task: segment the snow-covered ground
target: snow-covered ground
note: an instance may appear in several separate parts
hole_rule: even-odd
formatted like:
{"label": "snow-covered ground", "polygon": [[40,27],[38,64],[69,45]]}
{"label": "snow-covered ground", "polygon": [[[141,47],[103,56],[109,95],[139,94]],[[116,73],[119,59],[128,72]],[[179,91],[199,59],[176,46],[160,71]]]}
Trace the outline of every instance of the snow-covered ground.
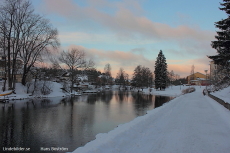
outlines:
{"label": "snow-covered ground", "polygon": [[[52,82],[52,88],[53,86],[52,90],[53,90],[50,94],[46,95],[37,95],[31,96],[30,97],[31,93],[27,94],[26,91],[27,91],[26,87],[21,84],[22,83],[17,83],[16,86],[15,93],[17,94],[12,94],[7,97],[6,98],[12,99],[21,99],[37,97],[58,97],[62,96],[60,97],[66,96],[66,94],[62,92],[62,86],[61,84],[56,82]],[[0,91],[0,94],[7,93],[11,92],[10,91],[6,91],[4,92]],[[3,96],[0,96],[0,99],[2,99],[6,97]],[[1,84],[0,86],[0,90],[2,88]]]}
{"label": "snow-covered ground", "polygon": [[150,111],[149,111],[147,115],[139,117],[128,123],[119,126],[108,133],[100,134],[97,135],[95,140],[90,142],[83,147],[77,148],[73,153],[118,153],[116,152],[125,153],[143,153],[141,152],[150,153],[170,153],[168,152],[177,153],[182,153],[186,152],[197,153],[228,153],[230,149],[230,111],[207,96],[203,96],[202,92],[203,88],[197,87],[195,92],[179,96],[163,106]]}
{"label": "snow-covered ground", "polygon": [[[188,86],[184,86],[180,85],[182,86],[171,86],[167,88],[163,91],[159,91],[159,90],[152,89],[150,93],[149,89],[145,88],[147,89],[143,89],[143,91],[145,94],[149,94],[151,93],[153,95],[158,95],[171,96],[176,97],[181,95],[182,94],[182,90],[190,87]],[[202,88],[204,87],[200,87],[198,88]]]}
{"label": "snow-covered ground", "polygon": [[212,92],[211,94],[223,100],[228,103],[230,103],[230,87],[226,87],[228,88],[224,88],[223,90]]}

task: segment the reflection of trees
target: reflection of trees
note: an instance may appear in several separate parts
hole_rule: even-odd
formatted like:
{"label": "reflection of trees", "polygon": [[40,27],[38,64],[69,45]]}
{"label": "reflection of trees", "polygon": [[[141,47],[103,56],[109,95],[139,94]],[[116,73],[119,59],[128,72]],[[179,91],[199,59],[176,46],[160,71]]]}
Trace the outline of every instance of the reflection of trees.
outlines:
{"label": "reflection of trees", "polygon": [[155,96],[151,95],[147,95],[135,93],[132,93],[132,95],[135,111],[137,116],[142,115],[144,115],[147,111],[147,110],[152,103],[153,97]]}
{"label": "reflection of trees", "polygon": [[14,111],[13,109],[10,109],[2,111],[2,114],[0,118],[1,123],[0,126],[0,133],[1,133],[0,137],[1,143],[0,145],[3,145],[0,147],[12,146],[12,144],[16,144],[14,142],[14,132],[15,122],[14,120],[15,116]]}
{"label": "reflection of trees", "polygon": [[78,100],[78,97],[70,96],[69,97],[63,98],[60,103],[63,104],[65,105],[63,106],[72,105],[73,107],[74,102]]}
{"label": "reflection of trees", "polygon": [[113,92],[110,90],[111,91],[106,91],[101,94],[101,101],[106,103],[106,104],[110,103],[111,100],[113,96]]}
{"label": "reflection of trees", "polygon": [[30,100],[24,104],[22,108],[18,108],[18,106],[17,105],[13,107],[6,107],[2,112],[0,111],[2,114],[0,117],[0,143],[1,143],[0,147],[10,147],[15,146],[26,147],[30,147],[32,152],[37,152],[41,149],[39,147],[42,143],[42,141],[37,133],[36,128],[41,127],[38,125],[42,125],[43,121],[45,118],[40,119],[42,113],[38,114],[38,107],[42,107],[42,105],[36,107],[37,102],[32,104],[32,100]]}
{"label": "reflection of trees", "polygon": [[87,98],[87,103],[91,104],[95,104],[95,103],[98,99],[99,98],[97,94],[89,94]]}
{"label": "reflection of trees", "polygon": [[41,106],[49,106],[51,102],[51,100],[47,99],[42,99],[41,102]]}
{"label": "reflection of trees", "polygon": [[171,97],[163,96],[155,96],[155,107],[157,107],[161,106],[165,103],[171,100],[172,98]]}
{"label": "reflection of trees", "polygon": [[[93,126],[95,114],[95,107],[89,106],[84,99],[83,102],[81,97],[67,97],[61,100],[61,104],[56,105],[57,101],[53,106],[53,98],[51,101],[43,99],[36,99],[33,106],[32,101],[26,102],[22,105],[16,105],[15,107],[11,108],[6,107],[3,111],[3,109],[0,110],[0,148],[5,147],[19,146],[22,147],[30,147],[32,150],[32,152],[39,152],[41,146],[44,147],[50,147],[51,144],[57,146],[63,146],[65,143],[69,149],[72,150],[79,146],[86,144],[90,140],[94,139]],[[79,102],[83,103],[80,105],[73,105]],[[73,142],[74,144],[70,143],[68,142]]]}
{"label": "reflection of trees", "polygon": [[125,101],[128,101],[129,93],[128,91],[119,91],[121,90],[115,92],[115,99],[119,102],[121,103]]}

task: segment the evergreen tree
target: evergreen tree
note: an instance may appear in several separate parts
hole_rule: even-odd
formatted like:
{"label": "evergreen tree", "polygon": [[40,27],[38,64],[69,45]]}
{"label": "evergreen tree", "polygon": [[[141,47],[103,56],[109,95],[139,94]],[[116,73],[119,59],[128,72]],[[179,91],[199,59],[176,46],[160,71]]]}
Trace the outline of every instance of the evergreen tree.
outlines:
{"label": "evergreen tree", "polygon": [[211,59],[214,60],[214,63],[219,65],[223,66],[223,68],[229,71],[230,69],[230,31],[230,0],[222,0],[225,2],[221,3],[222,8],[219,8],[220,10],[225,11],[228,17],[227,18],[217,22],[215,24],[216,27],[219,28],[219,31],[217,31],[217,36],[214,37],[218,40],[215,41],[212,41],[211,46],[215,49],[216,49],[218,54],[213,56],[207,56]]}
{"label": "evergreen tree", "polygon": [[160,90],[164,89],[166,88],[167,78],[167,66],[166,59],[163,53],[162,54],[162,50],[161,49],[158,55],[157,59],[155,63],[155,72],[154,70],[155,76],[155,87],[156,89],[160,88]]}

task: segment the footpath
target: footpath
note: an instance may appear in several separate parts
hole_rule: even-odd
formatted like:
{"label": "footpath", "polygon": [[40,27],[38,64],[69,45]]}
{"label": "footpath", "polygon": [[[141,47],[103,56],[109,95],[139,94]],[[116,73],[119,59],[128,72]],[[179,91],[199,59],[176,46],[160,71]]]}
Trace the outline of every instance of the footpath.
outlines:
{"label": "footpath", "polygon": [[202,94],[202,88],[196,87],[196,91],[192,93],[182,95],[174,99],[163,106],[150,111],[144,116],[139,117],[128,123],[119,126],[113,130],[107,133],[97,135],[95,140],[90,142],[83,147],[77,148],[74,153],[123,153],[156,153],[195,153],[229,153],[230,149],[230,111],[209,97]]}

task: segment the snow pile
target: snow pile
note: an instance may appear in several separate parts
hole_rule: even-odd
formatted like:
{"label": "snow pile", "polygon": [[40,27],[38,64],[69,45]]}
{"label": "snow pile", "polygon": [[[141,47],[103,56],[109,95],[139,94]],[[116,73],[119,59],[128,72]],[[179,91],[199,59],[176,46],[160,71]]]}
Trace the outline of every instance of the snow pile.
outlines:
{"label": "snow pile", "polygon": [[216,152],[227,153],[230,149],[230,112],[225,108],[207,96],[203,96],[202,92],[203,88],[196,87],[196,91],[192,93],[186,94],[174,99],[170,102],[159,108],[149,111],[147,115],[139,117],[128,123],[119,126],[108,133],[100,134],[96,135],[96,140],[90,142],[83,147],[77,148],[73,153],[105,153],[120,152],[124,153],[137,152],[159,152],[163,153],[174,152],[180,153],[189,152],[201,152],[218,153]]}
{"label": "snow pile", "polygon": [[217,91],[210,93],[213,95],[223,100],[227,103],[230,103],[230,86],[226,88],[225,88],[222,90]]}

